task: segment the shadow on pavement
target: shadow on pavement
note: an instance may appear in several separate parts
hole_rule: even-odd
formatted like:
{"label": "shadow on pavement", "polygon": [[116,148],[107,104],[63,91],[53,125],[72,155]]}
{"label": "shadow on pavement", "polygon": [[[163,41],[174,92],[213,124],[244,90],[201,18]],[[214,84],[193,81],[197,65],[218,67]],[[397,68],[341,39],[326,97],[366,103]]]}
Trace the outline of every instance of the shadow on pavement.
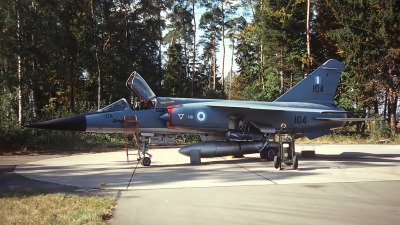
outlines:
{"label": "shadow on pavement", "polygon": [[[79,187],[66,185],[62,185],[48,182],[35,180],[27,178],[18,174],[14,173],[15,166],[31,162],[46,159],[62,156],[62,154],[58,153],[45,153],[47,154],[34,156],[24,155],[0,156],[0,191],[5,190],[32,191],[37,194],[42,193],[61,193],[78,194],[92,196],[108,196],[115,195],[115,191],[111,193],[110,191],[106,190],[79,190]],[[72,154],[80,154],[80,152],[72,151],[63,153],[67,155]]]}

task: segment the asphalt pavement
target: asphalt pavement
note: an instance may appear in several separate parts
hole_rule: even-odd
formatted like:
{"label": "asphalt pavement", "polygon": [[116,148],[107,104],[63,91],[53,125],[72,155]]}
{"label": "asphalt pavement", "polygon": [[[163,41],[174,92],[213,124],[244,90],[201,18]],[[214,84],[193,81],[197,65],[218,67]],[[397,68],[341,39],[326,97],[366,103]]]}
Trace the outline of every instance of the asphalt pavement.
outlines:
{"label": "asphalt pavement", "polygon": [[151,167],[144,167],[134,161],[135,157],[131,156],[132,161],[127,163],[124,151],[98,153],[37,156],[24,156],[0,157],[0,188],[22,188],[41,189],[45,191],[108,195],[115,197],[117,203],[111,224],[272,224],[398,224],[400,217],[400,152],[400,145],[329,145],[307,146],[296,145],[298,156],[301,150],[316,150],[316,158],[299,158],[299,168],[293,171],[288,165],[281,171],[275,169],[272,162],[262,162],[257,154],[248,155],[244,158],[221,157],[202,160],[201,165],[190,165],[188,157],[180,155],[177,147],[149,149],[153,155]]}

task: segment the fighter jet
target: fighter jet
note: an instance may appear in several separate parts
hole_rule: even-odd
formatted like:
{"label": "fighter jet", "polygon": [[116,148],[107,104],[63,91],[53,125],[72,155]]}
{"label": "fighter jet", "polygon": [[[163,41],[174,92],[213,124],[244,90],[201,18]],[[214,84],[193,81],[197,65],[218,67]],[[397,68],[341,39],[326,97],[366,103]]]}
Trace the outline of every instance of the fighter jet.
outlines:
{"label": "fighter jet", "polygon": [[[261,158],[275,161],[283,156],[279,154],[279,143],[272,139],[276,134],[285,135],[292,140],[305,136],[312,139],[328,134],[332,128],[344,127],[346,122],[356,120],[347,117],[348,113],[333,100],[344,66],[342,62],[330,59],[273,102],[199,99],[187,98],[157,97],[145,81],[137,72],[133,72],[127,80],[126,85],[136,99],[132,107],[125,98],[94,112],[77,115],[32,124],[25,126],[33,128],[91,132],[98,133],[124,133],[127,128],[136,128],[137,138],[140,138],[140,147],[138,159],[144,166],[149,166],[151,162],[151,155],[148,151],[148,141],[163,144],[174,143],[176,136],[186,134],[200,135],[203,142],[185,146],[179,150],[180,153],[191,157],[191,161],[200,161],[200,158],[259,153]],[[297,158],[289,162],[297,165]],[[128,123],[128,121],[137,121],[137,123]]]}

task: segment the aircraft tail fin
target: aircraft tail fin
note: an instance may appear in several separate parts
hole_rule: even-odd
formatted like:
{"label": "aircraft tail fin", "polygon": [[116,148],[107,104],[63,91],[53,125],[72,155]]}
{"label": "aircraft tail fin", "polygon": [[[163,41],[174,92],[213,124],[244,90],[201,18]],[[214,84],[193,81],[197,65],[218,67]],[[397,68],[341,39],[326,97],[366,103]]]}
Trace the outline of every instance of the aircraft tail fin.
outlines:
{"label": "aircraft tail fin", "polygon": [[281,96],[274,101],[277,102],[309,102],[325,104],[332,104],[334,95],[336,91],[342,72],[344,69],[344,63],[338,61],[334,59],[330,59],[323,64],[301,81]]}

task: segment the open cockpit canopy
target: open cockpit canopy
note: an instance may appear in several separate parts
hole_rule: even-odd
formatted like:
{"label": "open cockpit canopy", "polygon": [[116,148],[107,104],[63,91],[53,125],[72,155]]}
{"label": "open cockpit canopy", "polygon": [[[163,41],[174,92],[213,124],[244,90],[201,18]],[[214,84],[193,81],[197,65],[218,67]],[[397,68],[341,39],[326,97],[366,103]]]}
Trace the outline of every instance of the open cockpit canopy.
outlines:
{"label": "open cockpit canopy", "polygon": [[[156,101],[156,97],[154,93],[143,78],[137,73],[133,72],[129,77],[126,83],[126,86],[136,98],[133,107],[134,110],[138,110],[151,108],[155,105]],[[104,112],[125,111],[131,109],[129,104],[125,98],[123,98],[97,111],[98,112]],[[147,105],[143,104],[147,101]]]}
{"label": "open cockpit canopy", "polygon": [[126,83],[126,87],[131,91],[134,96],[142,100],[151,101],[152,101],[157,97],[154,93],[143,78],[136,72],[133,72],[129,77]]}

